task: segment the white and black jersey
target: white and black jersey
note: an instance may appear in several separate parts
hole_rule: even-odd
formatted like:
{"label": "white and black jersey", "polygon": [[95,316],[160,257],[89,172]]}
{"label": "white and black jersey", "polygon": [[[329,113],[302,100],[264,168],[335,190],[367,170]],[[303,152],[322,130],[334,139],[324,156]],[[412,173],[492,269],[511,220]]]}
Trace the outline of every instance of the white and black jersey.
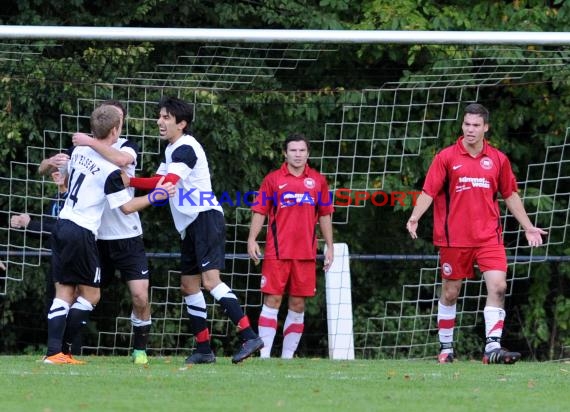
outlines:
{"label": "white and black jersey", "polygon": [[223,214],[223,210],[212,190],[210,173],[206,155],[201,145],[193,136],[183,135],[174,143],[167,146],[165,152],[165,162],[161,163],[157,171],[158,175],[176,174],[180,179],[176,185],[176,194],[169,199],[171,211],[176,228],[183,237],[186,227],[194,221],[200,212],[215,210]]}
{"label": "white and black jersey", "polygon": [[[142,235],[142,227],[140,217],[138,212],[128,214],[124,214],[119,208],[111,209],[108,203],[106,203],[101,222],[98,234],[98,238],[102,240],[109,240],[130,238]],[[112,147],[128,154],[135,160],[130,164],[125,168],[123,168],[129,177],[135,177],[136,162],[138,151],[138,146],[124,138],[120,138]],[[135,188],[126,188],[131,199],[134,197]]]}
{"label": "white and black jersey", "polygon": [[67,199],[63,208],[60,213],[60,219],[67,219],[84,228],[90,230],[96,237],[101,222],[101,218],[107,202],[112,210],[126,203],[132,198],[125,188],[118,168],[91,148],[83,146],[79,146],[72,151],[68,166],[69,186]]}

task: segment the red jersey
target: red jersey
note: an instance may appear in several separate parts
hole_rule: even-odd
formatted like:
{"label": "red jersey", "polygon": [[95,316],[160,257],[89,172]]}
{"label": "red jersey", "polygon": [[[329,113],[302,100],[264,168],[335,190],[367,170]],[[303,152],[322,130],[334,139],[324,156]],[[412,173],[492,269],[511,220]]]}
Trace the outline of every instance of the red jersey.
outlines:
{"label": "red jersey", "polygon": [[252,211],[263,215],[268,216],[266,241],[264,259],[294,259],[298,260],[311,259],[316,259],[317,240],[316,233],[316,225],[319,217],[329,215],[333,213],[332,197],[325,177],[315,170],[306,165],[303,173],[298,177],[291,174],[285,162],[281,168],[270,173],[265,177],[252,207]]}
{"label": "red jersey", "polygon": [[433,242],[436,246],[459,247],[475,247],[502,244],[502,231],[497,193],[500,193],[503,199],[510,197],[517,189],[517,183],[509,161],[505,154],[492,147],[484,140],[483,151],[473,158],[462,145],[462,135],[455,144],[444,149],[436,155],[428,171],[424,185],[422,190],[434,199],[434,217]]}

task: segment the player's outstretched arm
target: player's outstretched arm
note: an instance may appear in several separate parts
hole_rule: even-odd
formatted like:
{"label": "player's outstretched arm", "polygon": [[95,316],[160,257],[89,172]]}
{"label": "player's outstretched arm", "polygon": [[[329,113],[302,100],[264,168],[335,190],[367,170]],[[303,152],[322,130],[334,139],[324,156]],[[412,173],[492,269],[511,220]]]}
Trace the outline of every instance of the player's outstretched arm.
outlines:
{"label": "player's outstretched arm", "polygon": [[156,205],[161,204],[169,198],[174,196],[176,192],[176,186],[169,182],[164,182],[165,178],[163,175],[158,182],[153,192],[152,192],[147,195],[135,197],[120,207],[121,211],[126,214],[137,212],[151,205]]}
{"label": "player's outstretched arm", "polygon": [[527,239],[529,246],[533,247],[543,245],[542,235],[547,235],[547,232],[534,226],[529,219],[521,199],[517,192],[513,192],[508,198],[504,199],[506,205],[508,209],[525,231],[525,236]]}
{"label": "player's outstretched arm", "polygon": [[129,179],[128,183],[125,183],[125,186],[129,186],[141,190],[155,190],[159,181],[172,183],[175,186],[181,177],[173,173],[168,173],[166,176],[162,175],[156,175],[152,177],[133,177]]}

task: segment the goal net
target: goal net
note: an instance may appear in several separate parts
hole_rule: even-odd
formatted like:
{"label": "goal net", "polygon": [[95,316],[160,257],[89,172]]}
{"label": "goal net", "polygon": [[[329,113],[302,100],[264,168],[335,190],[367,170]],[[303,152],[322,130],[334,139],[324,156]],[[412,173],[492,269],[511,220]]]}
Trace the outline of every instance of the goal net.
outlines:
{"label": "goal net", "polygon": [[[237,44],[233,45],[180,43],[177,59],[104,82],[92,81],[90,96],[71,101],[68,112],[60,114],[58,129],[43,131],[43,144],[30,146],[10,162],[10,175],[0,178],[3,224],[0,228],[0,244],[7,270],[0,275],[1,295],[23,288],[29,275],[49,266],[49,248],[41,234],[9,227],[10,216],[25,213],[42,222],[56,186],[36,172],[41,160],[69,148],[74,131],[88,131],[90,112],[101,102],[110,98],[122,101],[128,109],[123,134],[140,146],[139,172],[146,172],[159,164],[161,149],[156,126],[156,104],[162,95],[176,95],[195,104],[195,123],[233,120],[232,111],[247,111],[261,119],[265,111],[296,110],[308,119],[311,142],[311,164],[327,176],[335,197],[334,222],[338,240],[358,209],[390,205],[396,211],[409,208],[412,201],[411,184],[405,182],[407,167],[416,161],[428,166],[434,153],[433,140],[441,148],[456,136],[462,108],[496,88],[522,88],[528,82],[540,82],[542,73],[556,71],[567,81],[568,51],[561,47],[548,51],[519,47],[446,46],[447,54],[455,49],[455,57],[447,57],[424,69],[362,90],[289,90],[282,80],[302,72],[339,48],[333,44]],[[389,262],[421,262],[407,268],[415,272],[415,280],[398,285],[399,299],[376,303],[379,310],[352,309],[354,328],[350,331],[357,357],[431,357],[437,352],[437,304],[440,287],[437,256],[431,247],[420,252],[388,256],[377,250],[367,250],[356,260],[363,265],[381,260]],[[541,264],[561,257],[550,248],[566,244],[569,224],[570,170],[570,128],[561,143],[547,146],[542,163],[515,165],[521,194],[531,220],[538,226],[550,228],[546,247],[535,251],[528,248],[524,236],[508,213],[503,216],[509,259],[508,295]],[[151,245],[150,260],[157,263],[150,291],[153,324],[150,350],[163,354],[184,354],[193,343],[179,290],[176,252]],[[258,314],[262,301],[259,270],[247,257],[247,236],[251,211],[244,205],[237,205],[226,215],[228,226],[226,281],[239,296],[248,313]],[[132,348],[129,298],[126,289],[113,297],[115,317],[99,321],[82,348],[89,353],[125,354]],[[9,42],[0,44],[0,75],[23,82],[38,82],[31,69],[55,63],[46,58],[46,50],[59,45]],[[481,325],[486,292],[481,280],[470,280],[459,298],[456,331],[460,335]],[[208,295],[208,319],[214,340],[233,336],[232,325]],[[323,355],[325,350],[312,349],[327,339],[308,335],[307,354]],[[311,105],[329,105],[328,119],[311,118]],[[383,236],[382,222],[377,222],[362,236]],[[156,214],[165,221],[152,229],[171,227],[167,214],[144,210],[142,214]],[[260,180],[231,188],[234,195],[242,189],[257,190]],[[367,287],[378,288],[385,284],[383,277],[371,277]],[[338,295],[345,295],[351,284],[338,284]],[[312,314],[326,321],[317,303]],[[324,300],[322,283],[317,302]],[[267,86],[278,96],[269,97]],[[403,221],[394,230],[405,230]],[[250,136],[243,135],[245,148]],[[363,291],[352,289],[353,297]],[[274,133],[278,126],[262,133]],[[280,164],[276,153],[274,168]],[[399,192],[407,183],[408,191]],[[101,304],[106,304],[106,290]]]}

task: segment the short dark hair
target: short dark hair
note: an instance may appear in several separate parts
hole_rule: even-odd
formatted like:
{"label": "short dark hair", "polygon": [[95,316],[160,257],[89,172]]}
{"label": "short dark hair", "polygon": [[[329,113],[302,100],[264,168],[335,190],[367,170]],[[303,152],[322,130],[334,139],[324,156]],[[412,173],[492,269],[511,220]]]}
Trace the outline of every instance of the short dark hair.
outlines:
{"label": "short dark hair", "polygon": [[286,152],[288,147],[288,144],[291,142],[303,141],[305,142],[307,147],[307,151],[310,151],[310,145],[309,141],[305,135],[301,133],[291,133],[285,140],[283,146],[283,151]]}
{"label": "short dark hair", "polygon": [[469,114],[478,115],[482,117],[485,124],[489,124],[489,112],[483,105],[476,103],[472,103],[467,106],[464,110],[464,115]]}
{"label": "short dark hair", "polygon": [[171,115],[175,118],[176,124],[184,120],[188,123],[182,132],[186,134],[190,133],[190,127],[192,123],[194,113],[194,109],[193,105],[175,97],[163,97],[158,104],[159,110],[163,108]]}

